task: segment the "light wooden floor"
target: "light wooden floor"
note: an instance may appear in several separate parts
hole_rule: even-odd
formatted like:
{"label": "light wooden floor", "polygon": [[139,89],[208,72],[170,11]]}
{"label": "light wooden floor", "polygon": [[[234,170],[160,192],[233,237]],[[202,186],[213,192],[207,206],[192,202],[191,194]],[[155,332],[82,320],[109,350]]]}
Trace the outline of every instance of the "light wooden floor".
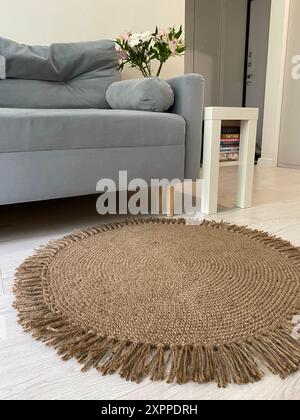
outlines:
{"label": "light wooden floor", "polygon": [[[170,385],[146,381],[139,385],[125,382],[116,375],[111,377],[102,377],[94,371],[82,374],[79,365],[73,361],[66,363],[61,361],[53,350],[33,340],[28,334],[24,334],[16,322],[16,315],[12,307],[13,296],[12,291],[15,268],[28,256],[32,254],[35,248],[53,238],[59,237],[75,229],[99,224],[112,219],[99,218],[95,211],[95,198],[89,198],[67,200],[31,205],[0,207],[0,267],[2,271],[4,287],[4,295],[0,297],[0,399],[126,399],[176,399],[257,400],[261,399],[300,400],[300,373],[290,377],[284,381],[269,374],[258,384],[247,386],[231,386],[225,390],[220,390],[214,384],[208,385],[189,384],[184,386]],[[256,169],[254,207],[247,210],[232,208],[234,202],[235,168],[223,168],[221,177],[220,200],[222,204],[219,215],[213,218],[265,230],[289,240],[296,246],[300,246],[300,171],[281,169]]]}

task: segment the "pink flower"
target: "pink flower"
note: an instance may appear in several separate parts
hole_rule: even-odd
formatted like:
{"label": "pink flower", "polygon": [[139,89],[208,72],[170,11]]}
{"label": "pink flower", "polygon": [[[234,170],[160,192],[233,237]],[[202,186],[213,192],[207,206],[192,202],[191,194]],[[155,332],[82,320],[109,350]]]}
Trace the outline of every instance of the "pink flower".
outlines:
{"label": "pink flower", "polygon": [[118,48],[117,51],[117,53],[119,60],[124,61],[122,60],[127,60],[128,56],[126,51],[121,48]]}
{"label": "pink flower", "polygon": [[174,39],[169,40],[168,43],[170,50],[172,54],[176,54],[177,48],[179,44],[178,40],[174,38]]}
{"label": "pink flower", "polygon": [[120,35],[119,39],[122,41],[127,42],[129,39],[131,35],[131,32],[126,31],[125,33],[124,31],[124,33]]}
{"label": "pink flower", "polygon": [[158,34],[158,37],[165,41],[169,40],[168,39],[168,35],[169,35],[167,30],[163,29],[161,29]]}

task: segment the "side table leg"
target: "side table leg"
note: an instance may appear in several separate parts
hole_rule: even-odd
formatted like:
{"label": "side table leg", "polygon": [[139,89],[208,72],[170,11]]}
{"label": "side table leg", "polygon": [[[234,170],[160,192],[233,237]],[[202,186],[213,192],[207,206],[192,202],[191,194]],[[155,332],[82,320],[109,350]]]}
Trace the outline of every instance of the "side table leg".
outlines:
{"label": "side table leg", "polygon": [[219,177],[220,155],[221,122],[220,120],[205,120],[204,139],[203,171],[203,181],[202,203],[201,205],[202,213],[209,215],[217,213],[218,207],[218,197]]}
{"label": "side table leg", "polygon": [[167,217],[174,217],[175,211],[175,188],[174,186],[170,186],[168,189],[167,194]]}
{"label": "side table leg", "polygon": [[248,208],[252,206],[253,187],[254,175],[254,166],[256,143],[257,125],[257,121],[253,120],[249,121],[242,121],[241,126],[240,156],[239,160],[238,181],[237,204],[236,202],[237,207],[244,208]]}

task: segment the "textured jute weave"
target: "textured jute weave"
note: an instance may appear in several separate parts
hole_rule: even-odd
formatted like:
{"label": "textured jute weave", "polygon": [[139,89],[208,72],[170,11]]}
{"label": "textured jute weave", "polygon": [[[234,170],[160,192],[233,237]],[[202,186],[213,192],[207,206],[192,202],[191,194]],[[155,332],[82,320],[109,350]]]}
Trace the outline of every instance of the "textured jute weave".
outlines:
{"label": "textured jute weave", "polygon": [[102,226],[79,232],[48,244],[27,260],[17,271],[15,291],[15,302],[20,324],[36,338],[55,348],[64,361],[75,357],[83,366],[83,371],[93,367],[103,374],[119,373],[122,378],[138,382],[147,376],[155,381],[164,380],[181,384],[192,381],[202,383],[216,381],[222,388],[230,383],[245,384],[261,380],[266,369],[283,377],[298,370],[300,366],[300,342],[295,332],[294,317],[300,314],[300,251],[289,243],[265,233],[227,224],[204,221],[201,225],[187,225],[184,220],[150,219]]}

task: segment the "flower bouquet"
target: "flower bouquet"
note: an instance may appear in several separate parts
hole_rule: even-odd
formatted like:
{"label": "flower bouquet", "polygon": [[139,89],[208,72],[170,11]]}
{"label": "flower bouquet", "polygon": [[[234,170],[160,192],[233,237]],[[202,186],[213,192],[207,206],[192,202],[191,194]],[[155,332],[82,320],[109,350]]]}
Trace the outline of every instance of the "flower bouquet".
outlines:
{"label": "flower bouquet", "polygon": [[159,61],[159,66],[155,76],[159,77],[160,75],[164,64],[172,57],[182,56],[186,50],[186,46],[185,42],[182,38],[183,30],[181,25],[180,28],[173,27],[167,30],[159,30],[157,27],[154,33],[149,32],[137,33],[127,32],[118,37],[116,41],[116,45],[120,62],[120,72],[124,69],[125,65],[129,64],[133,68],[139,69],[144,77],[149,77],[153,76],[152,71],[153,66],[152,65],[153,61]]}

